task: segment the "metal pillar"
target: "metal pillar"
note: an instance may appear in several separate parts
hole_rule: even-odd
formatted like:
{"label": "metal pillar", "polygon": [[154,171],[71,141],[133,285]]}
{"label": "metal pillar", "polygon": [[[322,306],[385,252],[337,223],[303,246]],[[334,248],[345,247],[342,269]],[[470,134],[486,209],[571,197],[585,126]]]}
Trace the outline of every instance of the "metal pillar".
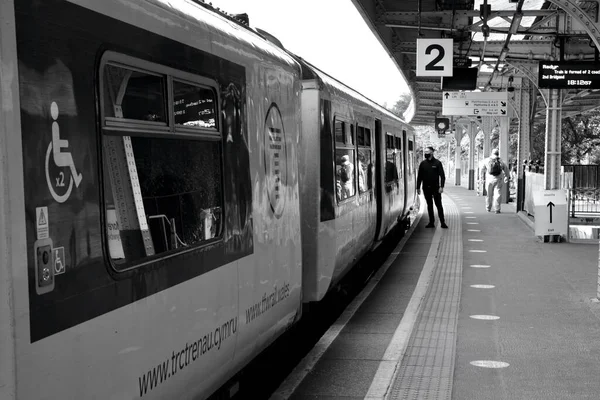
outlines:
{"label": "metal pillar", "polygon": [[561,113],[560,98],[561,94],[559,89],[551,89],[549,92],[549,103],[547,108],[546,121],[545,155],[544,172],[545,189],[549,190],[560,189],[561,147]]}
{"label": "metal pillar", "polygon": [[482,130],[484,135],[483,144],[483,158],[489,157],[491,150],[491,136],[493,124],[493,120],[492,117],[483,117],[482,120],[483,120],[482,125]]}
{"label": "metal pillar", "polygon": [[523,175],[523,160],[528,159],[530,151],[530,137],[531,99],[534,94],[535,89],[527,79],[523,79],[521,88],[516,95],[520,97],[519,128],[516,166],[517,168],[517,198],[516,211],[523,211],[523,204],[525,195]]}
{"label": "metal pillar", "polygon": [[470,122],[468,125],[467,131],[469,139],[469,156],[468,163],[469,173],[468,190],[474,190],[475,188],[475,144],[476,131],[473,127],[473,122]]}
{"label": "metal pillar", "polygon": [[463,132],[460,126],[456,125],[455,134],[456,145],[455,152],[455,186],[461,186],[461,140]]}
{"label": "metal pillar", "polygon": [[[511,114],[510,109],[507,112],[508,116],[504,117],[499,117],[499,122],[500,126],[499,133],[499,145],[500,157],[503,162],[508,163],[509,145],[509,136],[510,114]],[[509,197],[509,187],[507,184],[503,184],[501,192],[501,203],[508,203]]]}

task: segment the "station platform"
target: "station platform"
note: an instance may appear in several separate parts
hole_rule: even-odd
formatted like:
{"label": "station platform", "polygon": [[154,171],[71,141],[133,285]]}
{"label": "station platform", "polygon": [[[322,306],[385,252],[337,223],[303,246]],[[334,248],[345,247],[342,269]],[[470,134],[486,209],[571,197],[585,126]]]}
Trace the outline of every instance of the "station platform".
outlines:
{"label": "station platform", "polygon": [[425,228],[429,218],[424,210],[389,258],[361,293],[273,395],[271,399],[545,399],[600,399],[600,304],[596,299],[598,279],[598,245],[565,243],[545,243],[533,234],[531,221],[515,212],[514,203],[502,204],[502,214],[485,212],[484,197],[460,187],[448,187],[442,197],[449,229]]}

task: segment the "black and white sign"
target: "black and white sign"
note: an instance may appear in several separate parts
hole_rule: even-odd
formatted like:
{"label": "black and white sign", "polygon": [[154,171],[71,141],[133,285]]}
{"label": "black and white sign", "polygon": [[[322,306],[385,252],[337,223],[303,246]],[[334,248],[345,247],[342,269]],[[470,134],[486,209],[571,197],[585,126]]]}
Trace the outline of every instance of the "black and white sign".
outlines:
{"label": "black and white sign", "polygon": [[442,91],[442,115],[449,116],[453,115],[460,116],[506,116],[508,112],[508,97],[507,92],[460,92]]}
{"label": "black and white sign", "polygon": [[556,235],[562,235],[567,233],[567,226],[568,215],[567,210],[566,195],[564,190],[546,190],[534,192],[533,194],[535,214],[535,236]]}
{"label": "black and white sign", "polygon": [[453,72],[453,39],[417,39],[417,57],[416,76],[433,76],[437,77],[452,76]]}
{"label": "black and white sign", "polygon": [[600,89],[600,63],[582,62],[567,62],[539,61],[538,88],[559,89],[583,88],[594,89]]}

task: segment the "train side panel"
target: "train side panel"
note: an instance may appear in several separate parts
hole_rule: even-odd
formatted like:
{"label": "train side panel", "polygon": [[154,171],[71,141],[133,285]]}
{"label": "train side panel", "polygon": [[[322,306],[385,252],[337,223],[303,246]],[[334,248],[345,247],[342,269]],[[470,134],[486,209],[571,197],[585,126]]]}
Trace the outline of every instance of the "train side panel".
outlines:
{"label": "train side panel", "polygon": [[415,152],[415,147],[416,141],[414,129],[409,126],[405,126],[403,133],[403,149],[405,165],[404,167],[405,171],[405,185],[406,201],[404,209],[405,214],[419,209],[419,198],[416,193],[416,176],[417,170]]}
{"label": "train side panel", "polygon": [[331,189],[327,190],[323,188],[322,182],[327,181],[330,171],[319,168],[322,162],[323,151],[328,152],[321,145],[321,135],[327,135],[321,122],[330,112],[329,103],[323,104],[320,99],[319,82],[315,79],[305,79],[302,84],[301,106],[302,118],[302,126],[301,145],[299,151],[299,167],[301,194],[300,202],[301,206],[303,279],[303,301],[307,302],[319,300],[319,293],[325,293],[331,280],[319,273],[317,266],[325,262],[320,245],[323,241],[332,245],[335,243],[334,230],[322,230],[320,221],[323,217],[330,219],[333,214],[333,198],[334,194]]}
{"label": "train side panel", "polygon": [[18,398],[201,398],[210,394],[298,318],[301,295],[300,217],[296,151],[299,137],[299,69],[291,58],[230,22],[190,3],[172,5],[165,1],[132,2],[54,1],[22,1],[15,5],[23,150],[24,193],[10,189],[16,204],[24,202],[25,212],[15,209],[12,234],[26,238],[20,245],[12,242],[10,254],[26,254],[27,260],[13,260],[16,332],[16,377]]}
{"label": "train side panel", "polygon": [[24,271],[23,267],[26,263],[25,228],[22,222],[25,215],[23,196],[24,180],[22,170],[22,137],[14,132],[20,132],[18,80],[14,5],[12,1],[1,1],[0,6],[0,14],[2,21],[0,25],[0,186],[0,256],[0,347],[2,355],[0,357],[0,399],[14,400],[16,396],[16,380],[15,349],[16,343],[14,278],[23,279]]}

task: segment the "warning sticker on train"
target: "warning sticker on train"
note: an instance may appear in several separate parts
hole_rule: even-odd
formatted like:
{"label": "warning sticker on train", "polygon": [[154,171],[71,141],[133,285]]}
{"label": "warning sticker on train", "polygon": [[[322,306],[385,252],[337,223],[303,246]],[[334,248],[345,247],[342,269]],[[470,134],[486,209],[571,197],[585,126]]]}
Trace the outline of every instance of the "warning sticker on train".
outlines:
{"label": "warning sticker on train", "polygon": [[282,215],[285,205],[285,188],[287,184],[287,153],[284,127],[280,112],[276,104],[272,103],[267,113],[264,130],[264,156],[267,193],[273,215],[278,218]]}
{"label": "warning sticker on train", "polygon": [[46,239],[49,237],[48,209],[48,207],[36,207],[36,228],[37,240]]}

